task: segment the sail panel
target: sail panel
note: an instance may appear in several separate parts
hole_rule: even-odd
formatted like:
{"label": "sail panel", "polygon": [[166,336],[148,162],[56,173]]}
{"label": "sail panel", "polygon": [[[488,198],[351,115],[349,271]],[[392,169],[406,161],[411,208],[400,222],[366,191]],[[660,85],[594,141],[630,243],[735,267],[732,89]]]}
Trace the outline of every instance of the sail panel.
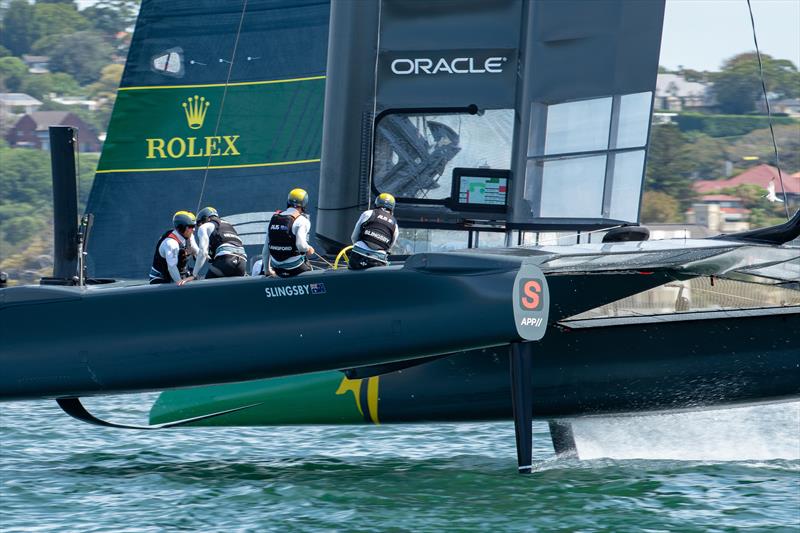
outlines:
{"label": "sail panel", "polygon": [[268,214],[285,206],[286,192],[297,186],[310,192],[312,218],[316,210],[324,96],[329,8],[328,1],[258,0],[239,2],[145,0],[142,5],[87,210],[96,216],[88,262],[92,277],[141,278],[147,276],[156,238],[170,226],[174,211],[212,205],[224,216],[246,225],[246,249],[251,257],[260,253]]}

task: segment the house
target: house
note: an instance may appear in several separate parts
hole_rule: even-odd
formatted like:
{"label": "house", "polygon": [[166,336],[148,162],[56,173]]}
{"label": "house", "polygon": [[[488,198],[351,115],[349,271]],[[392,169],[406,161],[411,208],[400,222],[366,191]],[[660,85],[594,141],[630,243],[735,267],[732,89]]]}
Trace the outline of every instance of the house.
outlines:
{"label": "house", "polygon": [[[687,212],[687,219],[692,223],[704,225],[713,231],[728,232],[742,231],[749,229],[749,222],[750,210],[744,207],[742,198],[727,194],[722,194],[720,190],[734,188],[740,185],[749,184],[762,188],[766,196],[770,183],[773,183],[778,197],[783,198],[780,177],[776,168],[766,164],[762,164],[747,170],[732,178],[724,180],[704,180],[695,182],[694,187],[695,191],[701,195]],[[791,175],[785,171],[782,175],[788,205],[792,208],[800,203],[800,172]]]}
{"label": "house", "polygon": [[28,68],[28,72],[32,74],[38,74],[49,73],[49,66],[50,56],[41,56],[22,54],[22,59]]}
{"label": "house", "polygon": [[43,103],[37,99],[24,93],[0,93],[0,115],[5,116],[25,113],[26,114],[32,113],[38,109]]}
{"label": "house", "polygon": [[776,101],[770,103],[772,112],[785,114],[788,116],[796,118],[800,118],[800,98],[795,98],[791,99],[784,99]]}
{"label": "house", "polygon": [[49,125],[64,125],[78,128],[78,139],[81,152],[98,152],[101,148],[101,144],[92,128],[79,117],[73,113],[65,111],[38,111],[26,114],[19,119],[6,135],[6,139],[11,147],[24,147],[49,150]]}
{"label": "house", "polygon": [[67,106],[80,106],[85,108],[90,111],[95,111],[101,103],[96,100],[73,96],[58,96],[52,93],[49,96],[49,100],[53,102]]}
{"label": "house", "polygon": [[701,197],[700,201],[693,204],[691,208],[686,212],[687,223],[703,226],[716,233],[727,233],[750,230],[749,218],[751,211],[741,206],[741,199],[726,195],[715,195],[728,197],[723,201],[718,202],[706,197]]}
{"label": "house", "polygon": [[688,81],[680,75],[667,73],[657,75],[654,111],[682,111],[709,107],[714,105],[714,98],[709,84]]}
{"label": "house", "polygon": [[785,188],[787,197],[791,206],[800,203],[800,179],[795,179],[800,173],[792,174],[783,170],[780,177],[777,168],[766,164],[762,164],[745,171],[735,177],[725,180],[703,180],[695,182],[694,187],[699,194],[711,194],[727,188],[732,188],[744,184],[752,184],[763,188],[766,194],[769,184],[773,181],[778,197],[783,198],[781,180]]}

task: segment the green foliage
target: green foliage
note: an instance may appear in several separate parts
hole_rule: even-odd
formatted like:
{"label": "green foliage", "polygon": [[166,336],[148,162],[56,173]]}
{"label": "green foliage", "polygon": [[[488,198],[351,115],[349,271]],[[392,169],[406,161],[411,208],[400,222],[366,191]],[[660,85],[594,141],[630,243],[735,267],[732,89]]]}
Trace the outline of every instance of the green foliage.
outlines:
{"label": "green foliage", "polygon": [[681,222],[683,219],[678,201],[666,193],[654,191],[646,191],[643,196],[641,218],[644,223],[662,223]]}
{"label": "green foliage", "polygon": [[0,239],[13,247],[20,245],[34,233],[40,230],[43,223],[42,213],[52,203],[51,196],[50,167],[48,154],[42,151],[29,149],[13,149],[2,147],[0,151],[0,189],[3,193],[0,197]]}
{"label": "green foliage", "polygon": [[[698,131],[713,137],[728,137],[744,135],[754,130],[769,127],[769,118],[765,116],[725,115],[715,115],[696,113],[682,113],[672,119],[678,125],[682,132]],[[789,117],[772,117],[773,124],[799,124],[796,120]]]}
{"label": "green foliage", "polygon": [[[733,57],[724,63],[720,72],[713,75],[714,90],[720,110],[725,113],[738,114],[748,113],[754,110],[756,101],[763,98],[757,57],[755,53],[744,53]],[[765,80],[768,92],[777,93],[780,97],[791,98],[800,95],[800,74],[794,64],[787,60],[777,60],[766,54],[761,54]]]}
{"label": "green foliage", "polygon": [[19,56],[28,52],[31,45],[36,38],[33,24],[34,7],[25,0],[12,0],[9,4],[4,14],[2,32],[0,32],[0,43],[14,55]]}
{"label": "green foliage", "polygon": [[49,154],[45,151],[20,148],[0,148],[0,159],[3,163],[0,167],[0,189],[3,193],[0,197],[0,205],[4,205],[20,203],[41,207],[47,204],[51,190]]}
{"label": "green foliage", "polygon": [[91,25],[89,21],[79,13],[75,5],[71,3],[53,3],[55,4],[37,2],[34,7],[33,24],[34,37],[33,42],[43,37],[55,35],[67,35],[89,29]]}
{"label": "green foliage", "polygon": [[64,73],[46,73],[44,74],[30,75],[26,77],[21,86],[20,91],[41,100],[48,96],[51,92],[59,95],[79,95],[82,91],[76,80],[68,74]]}
{"label": "green foliage", "polygon": [[5,89],[12,92],[17,92],[27,74],[27,67],[23,61],[15,57],[4,57],[0,59],[0,86]]}
{"label": "green foliage", "polygon": [[31,53],[37,55],[49,56],[50,53],[55,46],[57,46],[64,36],[60,34],[53,34],[44,36],[36,40],[31,46]]}
{"label": "green foliage", "polygon": [[100,0],[82,11],[82,14],[91,21],[96,30],[110,36],[114,36],[117,32],[122,31],[133,25],[138,11],[138,1],[124,0]]}
{"label": "green foliage", "polygon": [[[771,135],[769,129],[765,128],[751,132],[745,136],[735,139],[731,139],[726,149],[730,160],[735,162],[744,169],[764,163],[775,165]],[[791,173],[800,170],[800,122],[789,125],[779,125],[774,127],[775,136],[779,151],[782,169]],[[757,156],[758,160],[747,163],[743,162],[741,158]]]}
{"label": "green foliage", "polygon": [[91,83],[99,79],[101,70],[107,64],[112,53],[111,46],[105,42],[102,36],[93,32],[85,31],[66,36],[50,51],[50,70],[70,74],[81,84]]}
{"label": "green foliage", "polygon": [[678,201],[682,210],[688,208],[695,195],[690,177],[692,170],[692,163],[687,157],[687,140],[675,124],[666,124],[652,127],[649,153],[646,172],[646,188],[650,191],[665,193]]}
{"label": "green foliage", "polygon": [[723,140],[717,139],[701,133],[693,132],[686,135],[687,143],[685,149],[686,157],[692,164],[692,177],[699,179],[716,179],[725,177],[725,173],[726,161],[730,160],[725,148],[730,144]]}
{"label": "green foliage", "polygon": [[108,125],[116,98],[117,90],[119,86],[124,68],[123,65],[115,64],[111,64],[102,68],[100,81],[87,86],[88,94],[100,102],[95,112],[96,122],[99,125],[100,131],[105,131]]}
{"label": "green foliage", "polygon": [[1,45],[0,46],[0,58],[8,57],[12,56],[11,52],[5,47]]}

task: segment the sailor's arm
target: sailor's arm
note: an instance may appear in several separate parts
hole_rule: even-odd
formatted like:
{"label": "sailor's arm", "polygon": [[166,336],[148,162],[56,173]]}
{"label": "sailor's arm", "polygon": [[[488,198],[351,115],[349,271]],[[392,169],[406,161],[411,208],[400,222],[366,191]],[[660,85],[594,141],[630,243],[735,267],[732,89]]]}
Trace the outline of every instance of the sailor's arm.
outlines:
{"label": "sailor's arm", "polygon": [[265,234],[265,242],[262,251],[263,270],[268,276],[271,266],[270,268],[269,241],[269,233],[268,229],[269,227],[269,221],[267,227],[267,231]]}
{"label": "sailor's arm", "polygon": [[195,278],[200,279],[199,274],[209,258],[208,250],[209,244],[209,237],[214,228],[214,224],[209,222],[202,225],[198,228],[195,233],[197,240],[197,249],[195,265],[193,269],[193,274]]}
{"label": "sailor's arm", "polygon": [[160,248],[161,255],[165,258],[169,273],[173,281],[177,283],[181,280],[181,275],[177,265],[178,265],[178,259],[180,251],[179,245],[172,239],[164,239]]}
{"label": "sailor's arm", "polygon": [[354,244],[359,240],[361,227],[363,223],[367,221],[372,214],[372,210],[367,210],[361,214],[354,227],[353,231],[351,235],[351,243]]}
{"label": "sailor's arm", "polygon": [[394,246],[398,239],[399,235],[399,226],[395,223],[394,233],[392,241],[389,248],[390,249]]}
{"label": "sailor's arm", "polygon": [[310,220],[306,217],[302,216],[297,218],[294,224],[293,229],[295,233],[296,240],[295,241],[298,251],[311,255],[315,253],[314,249],[308,242],[308,234],[310,230]]}

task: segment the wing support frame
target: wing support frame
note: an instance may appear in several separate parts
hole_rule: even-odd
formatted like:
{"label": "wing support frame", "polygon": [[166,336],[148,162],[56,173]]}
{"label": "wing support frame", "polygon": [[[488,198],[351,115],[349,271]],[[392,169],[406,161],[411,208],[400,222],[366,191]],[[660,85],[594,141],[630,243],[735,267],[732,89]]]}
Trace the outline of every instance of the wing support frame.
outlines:
{"label": "wing support frame", "polygon": [[195,422],[216,417],[251,408],[262,404],[263,402],[254,403],[225,410],[170,422],[152,425],[131,425],[112,422],[100,419],[89,412],[78,397],[67,397],[65,398],[57,398],[56,401],[60,408],[67,414],[80,421],[97,426],[121,429],[152,430],[164,429],[182,426]]}

